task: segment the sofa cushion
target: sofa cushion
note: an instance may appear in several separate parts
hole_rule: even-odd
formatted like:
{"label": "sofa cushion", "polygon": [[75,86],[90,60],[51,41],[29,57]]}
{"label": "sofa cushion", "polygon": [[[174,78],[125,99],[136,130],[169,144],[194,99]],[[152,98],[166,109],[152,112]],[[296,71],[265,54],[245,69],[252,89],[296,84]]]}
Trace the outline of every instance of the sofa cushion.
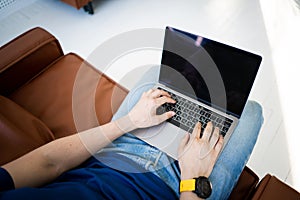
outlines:
{"label": "sofa cushion", "polygon": [[75,54],[71,53],[60,58],[35,78],[20,88],[9,97],[44,122],[50,129],[56,138],[62,137],[106,123],[110,121],[113,113],[115,112],[125,97],[128,91],[100,72]]}
{"label": "sofa cushion", "polygon": [[0,95],[0,165],[4,164],[15,159],[36,148],[40,146],[53,140],[54,136],[46,125],[38,119],[18,105],[9,99],[8,99]]}

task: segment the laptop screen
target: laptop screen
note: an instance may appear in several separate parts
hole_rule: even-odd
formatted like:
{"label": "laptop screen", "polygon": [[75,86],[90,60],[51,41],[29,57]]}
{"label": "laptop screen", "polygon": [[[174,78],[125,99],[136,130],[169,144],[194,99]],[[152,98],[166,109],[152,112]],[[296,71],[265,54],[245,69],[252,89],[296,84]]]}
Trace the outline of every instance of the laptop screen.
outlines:
{"label": "laptop screen", "polygon": [[159,82],[168,87],[179,92],[217,109],[240,118],[242,112],[249,95],[257,73],[262,59],[261,56],[233,47],[193,34],[169,27],[166,27],[164,45],[163,49]]}

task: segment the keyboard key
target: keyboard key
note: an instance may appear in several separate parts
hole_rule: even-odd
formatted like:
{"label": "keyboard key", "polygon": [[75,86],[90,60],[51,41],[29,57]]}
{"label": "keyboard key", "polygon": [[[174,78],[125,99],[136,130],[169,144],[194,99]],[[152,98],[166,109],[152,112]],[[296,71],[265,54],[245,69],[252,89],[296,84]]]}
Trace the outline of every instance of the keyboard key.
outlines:
{"label": "keyboard key", "polygon": [[183,105],[185,103],[182,101],[178,101],[179,106],[180,105]]}
{"label": "keyboard key", "polygon": [[176,118],[174,118],[178,121],[181,121],[181,116],[176,116]]}
{"label": "keyboard key", "polygon": [[233,120],[226,118],[225,121],[226,122],[230,124],[232,124]]}
{"label": "keyboard key", "polygon": [[205,116],[206,118],[210,118],[211,114],[212,113],[206,113]]}
{"label": "keyboard key", "polygon": [[223,130],[221,131],[226,133],[228,130],[228,128],[227,127],[223,127],[222,129]]}
{"label": "keyboard key", "polygon": [[193,127],[193,123],[189,121],[187,122],[187,126],[192,127]]}
{"label": "keyboard key", "polygon": [[200,116],[199,120],[200,122],[204,122],[205,121],[205,117],[204,116]]}
{"label": "keyboard key", "polygon": [[210,119],[213,121],[215,121],[216,117],[215,115],[211,115]]}
{"label": "keyboard key", "polygon": [[224,127],[229,128],[231,124],[232,123],[230,123],[226,121],[225,120]]}
{"label": "keyboard key", "polygon": [[166,112],[165,108],[162,106],[161,106],[157,108],[156,113],[158,115],[160,115]]}
{"label": "keyboard key", "polygon": [[188,108],[191,110],[194,110],[195,109],[195,105],[191,104],[191,106],[190,104]]}
{"label": "keyboard key", "polygon": [[182,113],[182,117],[185,118],[187,118],[188,114],[186,113]]}
{"label": "keyboard key", "polygon": [[193,118],[192,121],[195,125],[198,121],[196,118]]}
{"label": "keyboard key", "polygon": [[200,115],[205,115],[205,111],[204,110],[200,110]]}

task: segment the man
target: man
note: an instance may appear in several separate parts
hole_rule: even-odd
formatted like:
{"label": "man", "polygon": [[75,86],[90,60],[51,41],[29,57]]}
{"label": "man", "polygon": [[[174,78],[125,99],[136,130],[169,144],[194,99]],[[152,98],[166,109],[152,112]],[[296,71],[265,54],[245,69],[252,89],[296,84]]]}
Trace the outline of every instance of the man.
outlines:
{"label": "man", "polygon": [[[176,103],[165,91],[150,89],[157,76],[157,69],[153,68],[141,79],[136,88],[131,91],[110,123],[70,136],[53,141],[27,154],[16,160],[6,164],[0,168],[0,199],[15,199],[20,198],[41,199],[157,199],[198,199],[202,196],[192,191],[185,191],[179,192],[179,182],[201,177],[207,178],[211,181],[212,189],[211,199],[227,199],[234,186],[255,144],[262,122],[261,107],[255,103],[248,103],[245,109],[239,125],[222,154],[218,157],[223,145],[223,140],[217,128],[214,129],[212,123],[209,123],[200,138],[201,123],[197,123],[192,134],[187,133],[183,139],[178,150],[180,156],[178,163],[162,152],[140,140],[128,133],[137,128],[144,128],[156,125],[172,117],[175,113],[169,112],[156,116],[156,108],[165,103]],[[208,149],[204,156],[200,154],[204,149]],[[212,145],[211,141],[218,141]]]}

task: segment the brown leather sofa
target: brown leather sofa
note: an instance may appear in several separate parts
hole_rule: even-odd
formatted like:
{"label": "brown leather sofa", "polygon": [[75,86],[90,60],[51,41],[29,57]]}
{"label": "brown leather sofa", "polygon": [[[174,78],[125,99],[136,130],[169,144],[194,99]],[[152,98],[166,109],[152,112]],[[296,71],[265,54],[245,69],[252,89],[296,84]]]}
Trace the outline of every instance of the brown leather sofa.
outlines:
{"label": "brown leather sofa", "polygon": [[[126,89],[92,66],[74,53],[64,54],[59,43],[55,37],[41,28],[35,28],[21,35],[0,48],[0,165],[4,164],[19,157],[36,148],[55,139],[62,137],[106,123],[111,120],[112,114],[116,111],[128,92]],[[299,193],[275,177],[268,174],[259,182],[258,176],[246,166],[236,186],[232,192],[230,199],[300,199]]]}

